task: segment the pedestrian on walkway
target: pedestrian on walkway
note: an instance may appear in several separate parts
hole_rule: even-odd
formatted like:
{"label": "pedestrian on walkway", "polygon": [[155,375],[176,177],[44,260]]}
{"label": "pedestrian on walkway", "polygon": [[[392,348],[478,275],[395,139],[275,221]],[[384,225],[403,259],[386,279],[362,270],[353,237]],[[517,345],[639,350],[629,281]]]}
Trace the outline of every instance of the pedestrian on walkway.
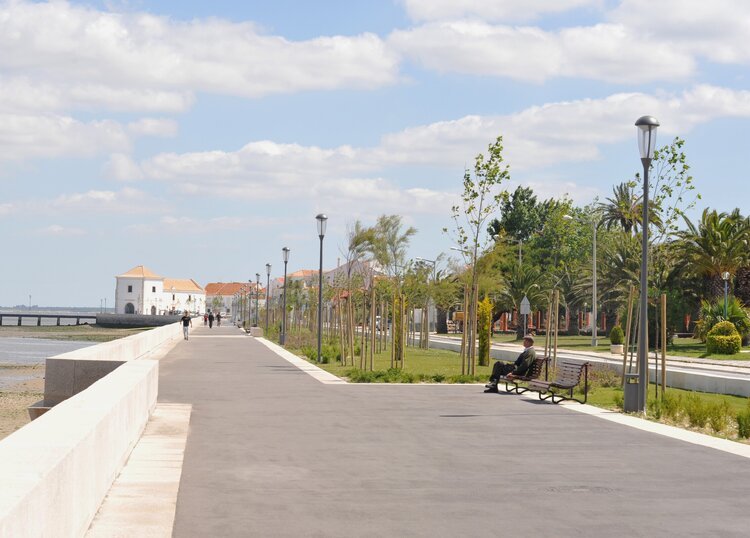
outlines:
{"label": "pedestrian on walkway", "polygon": [[181,319],[183,328],[183,335],[185,340],[188,340],[189,331],[189,327],[192,327],[192,319],[190,316],[188,311],[185,311]]}
{"label": "pedestrian on walkway", "polygon": [[214,320],[214,316],[212,312],[209,312],[208,317],[209,328],[212,328]]}
{"label": "pedestrian on walkway", "polygon": [[486,386],[485,393],[495,393],[499,392],[497,386],[500,377],[506,377],[511,379],[515,376],[522,376],[526,374],[533,364],[536,357],[534,346],[534,339],[530,336],[526,336],[523,341],[524,350],[518,357],[514,363],[510,363],[498,361],[494,364],[489,383]]}
{"label": "pedestrian on walkway", "polygon": [[217,323],[217,327],[219,327],[221,324],[221,314],[222,313],[218,312],[216,318]]}
{"label": "pedestrian on walkway", "polygon": [[204,313],[204,326],[207,326],[208,324],[208,314],[206,313]]}

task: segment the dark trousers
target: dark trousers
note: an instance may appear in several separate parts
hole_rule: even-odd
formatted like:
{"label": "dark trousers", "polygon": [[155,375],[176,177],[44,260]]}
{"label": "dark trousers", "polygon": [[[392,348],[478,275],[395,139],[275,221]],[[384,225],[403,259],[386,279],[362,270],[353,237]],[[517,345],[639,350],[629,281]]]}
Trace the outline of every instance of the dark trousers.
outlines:
{"label": "dark trousers", "polygon": [[515,368],[514,364],[500,361],[496,361],[493,367],[492,373],[490,377],[490,381],[494,382],[498,381],[500,377],[504,376],[512,372]]}

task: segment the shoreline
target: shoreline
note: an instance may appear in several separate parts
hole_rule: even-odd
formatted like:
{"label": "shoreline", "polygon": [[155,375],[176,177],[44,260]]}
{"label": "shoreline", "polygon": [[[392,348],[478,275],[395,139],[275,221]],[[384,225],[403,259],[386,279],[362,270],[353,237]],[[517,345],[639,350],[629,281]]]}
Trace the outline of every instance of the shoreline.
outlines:
{"label": "shoreline", "polygon": [[35,326],[26,325],[18,326],[0,326],[0,338],[16,338],[47,339],[63,341],[69,341],[92,342],[96,343],[105,342],[125,337],[142,332],[151,328],[106,328],[95,325],[85,325]]}
{"label": "shoreline", "polygon": [[45,368],[44,364],[31,365],[19,364],[2,364],[0,368],[0,378],[12,378],[7,386],[0,386],[0,441],[31,421],[26,408],[43,398]]}

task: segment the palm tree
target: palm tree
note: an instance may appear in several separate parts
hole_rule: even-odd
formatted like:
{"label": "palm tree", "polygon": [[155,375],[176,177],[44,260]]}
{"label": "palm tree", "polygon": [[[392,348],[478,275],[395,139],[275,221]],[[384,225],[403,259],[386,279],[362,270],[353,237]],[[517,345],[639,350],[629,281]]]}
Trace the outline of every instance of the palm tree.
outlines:
{"label": "palm tree", "polygon": [[[516,310],[520,312],[520,306],[524,296],[527,297],[533,308],[546,304],[546,295],[543,284],[543,276],[540,270],[536,267],[515,265],[511,270],[506,286],[499,294],[499,300],[501,307],[508,311]],[[523,325],[519,323],[517,330],[517,338],[523,337]]]}
{"label": "palm tree", "polygon": [[687,229],[677,232],[679,251],[685,263],[686,270],[705,279],[706,287],[710,297],[717,297],[723,295],[723,283],[721,275],[724,271],[734,275],[740,267],[746,266],[750,261],[750,219],[742,217],[738,208],[729,214],[706,208],[696,226],[685,216]]}
{"label": "palm tree", "polygon": [[[613,194],[612,198],[606,198],[606,202],[598,204],[603,214],[601,224],[609,230],[618,227],[628,233],[636,233],[642,223],[642,195],[636,195],[632,182],[623,182],[613,187]],[[649,223],[658,227],[661,226],[661,220],[658,213],[652,205],[653,201],[649,201]]]}

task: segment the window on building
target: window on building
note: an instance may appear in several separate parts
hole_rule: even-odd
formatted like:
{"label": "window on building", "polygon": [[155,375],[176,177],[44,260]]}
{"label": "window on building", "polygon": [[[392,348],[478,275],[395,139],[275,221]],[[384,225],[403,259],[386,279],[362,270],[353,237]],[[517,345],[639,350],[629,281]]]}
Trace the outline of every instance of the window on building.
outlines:
{"label": "window on building", "polygon": [[188,301],[189,301],[193,300],[191,299],[191,295],[188,296]]}
{"label": "window on building", "polygon": [[128,293],[132,293],[132,285],[128,285]]}
{"label": "window on building", "polygon": [[155,293],[156,291],[156,286],[152,286],[152,292]]}
{"label": "window on building", "polygon": [[175,298],[175,294],[172,294],[172,299],[174,302]]}

